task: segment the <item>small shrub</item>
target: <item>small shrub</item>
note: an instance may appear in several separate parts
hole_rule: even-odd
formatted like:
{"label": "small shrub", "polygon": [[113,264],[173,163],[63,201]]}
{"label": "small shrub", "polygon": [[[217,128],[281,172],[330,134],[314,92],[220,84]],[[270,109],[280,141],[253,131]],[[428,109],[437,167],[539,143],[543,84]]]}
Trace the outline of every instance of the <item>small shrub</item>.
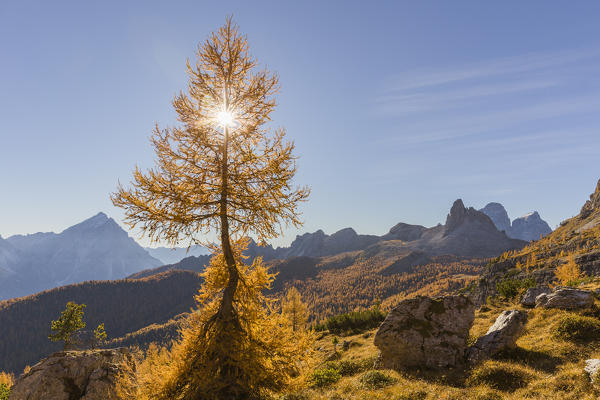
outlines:
{"label": "small shrub", "polygon": [[324,364],[324,369],[333,369],[339,372],[341,376],[350,376],[367,370],[371,368],[373,364],[373,359],[363,359],[357,361],[351,360],[331,361]]}
{"label": "small shrub", "polygon": [[8,400],[10,396],[10,391],[11,391],[9,386],[3,383],[0,383],[0,400]]}
{"label": "small shrub", "polygon": [[303,392],[297,392],[293,393],[288,393],[280,397],[279,400],[308,400],[310,399],[309,395]]}
{"label": "small shrub", "polygon": [[513,391],[519,388],[525,387],[531,378],[530,374],[514,366],[493,362],[489,362],[484,364],[473,371],[467,382],[470,386],[486,385],[494,389],[505,391]]}
{"label": "small shrub", "polygon": [[529,278],[522,280],[520,279],[506,278],[496,284],[496,288],[499,295],[504,299],[509,300],[514,298],[523,291],[536,285],[535,279]]}
{"label": "small shrub", "polygon": [[554,330],[555,337],[565,340],[576,341],[590,341],[598,339],[600,335],[600,321],[597,319],[592,317],[582,316],[574,314],[564,316],[560,319]]}
{"label": "small shrub", "polygon": [[314,387],[323,387],[328,386],[340,380],[341,379],[341,375],[339,371],[335,369],[331,368],[321,368],[316,370],[311,374],[310,379],[310,385]]}
{"label": "small shrub", "polygon": [[427,397],[427,392],[423,391],[414,391],[416,392],[411,392],[406,394],[402,394],[395,399],[397,400],[425,400]]}
{"label": "small shrub", "polygon": [[13,386],[14,382],[14,378],[12,374],[9,374],[4,372],[0,372],[0,400],[8,400],[10,396],[11,387]]}
{"label": "small shrub", "polygon": [[351,312],[330,317],[325,322],[315,326],[315,330],[317,331],[326,329],[335,334],[339,334],[347,332],[360,332],[371,329],[377,328],[385,318],[386,314],[377,307],[370,308],[372,309]]}
{"label": "small shrub", "polygon": [[503,400],[503,397],[499,394],[495,392],[486,392],[488,393],[481,394],[476,397],[476,400]]}
{"label": "small shrub", "polygon": [[364,386],[371,389],[377,389],[394,384],[398,380],[380,371],[375,370],[366,372],[360,379],[360,383]]}

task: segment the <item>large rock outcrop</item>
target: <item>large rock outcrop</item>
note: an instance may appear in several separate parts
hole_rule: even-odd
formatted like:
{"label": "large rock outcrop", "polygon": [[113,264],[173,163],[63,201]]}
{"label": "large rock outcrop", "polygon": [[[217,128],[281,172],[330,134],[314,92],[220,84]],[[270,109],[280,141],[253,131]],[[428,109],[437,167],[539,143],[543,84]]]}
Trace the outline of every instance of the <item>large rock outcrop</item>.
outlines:
{"label": "large rock outcrop", "polygon": [[132,358],[128,350],[124,348],[117,349],[57,352],[32,367],[30,371],[19,377],[12,388],[10,400],[117,400],[116,389],[116,379],[121,372],[123,363],[133,363]]}
{"label": "large rock outcrop", "polygon": [[555,308],[566,310],[571,310],[591,307],[594,301],[593,292],[585,290],[566,287],[556,287],[552,293],[539,295],[536,299],[536,307]]}
{"label": "large rock outcrop", "polygon": [[590,199],[586,202],[582,208],[580,213],[579,218],[584,219],[588,217],[595,212],[600,210],[600,181],[599,179],[595,192],[590,195]]}
{"label": "large rock outcrop", "polygon": [[412,299],[404,300],[390,312],[375,335],[374,343],[381,353],[380,358],[381,367],[399,370],[414,367],[443,368],[460,366],[464,364],[469,331],[474,319],[474,304],[465,296],[449,296],[438,298],[432,298],[420,296]]}
{"label": "large rock outcrop", "polygon": [[484,336],[480,337],[467,351],[467,359],[470,364],[475,364],[488,358],[505,349],[513,347],[527,320],[527,313],[519,310],[507,310],[502,312]]}

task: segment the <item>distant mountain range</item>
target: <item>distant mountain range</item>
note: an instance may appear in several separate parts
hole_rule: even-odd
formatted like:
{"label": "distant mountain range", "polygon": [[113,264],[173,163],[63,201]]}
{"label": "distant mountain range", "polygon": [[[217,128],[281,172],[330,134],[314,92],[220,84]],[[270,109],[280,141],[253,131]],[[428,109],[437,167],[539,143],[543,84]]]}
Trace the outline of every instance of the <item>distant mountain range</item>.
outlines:
{"label": "distant mountain range", "polygon": [[111,280],[123,278],[144,269],[160,266],[162,262],[151,256],[112,219],[102,212],[59,233],[39,233],[28,235],[17,235],[4,239],[0,239],[0,299],[6,299],[30,294],[68,284],[92,280]]}
{"label": "distant mountain range", "polygon": [[541,236],[545,236],[552,232],[550,226],[542,219],[537,211],[532,212],[514,220],[511,222],[507,212],[502,204],[493,202],[486,205],[481,211],[490,217],[498,229],[498,230],[506,232],[507,236],[517,239],[528,241],[540,239]]}
{"label": "distant mountain range", "polygon": [[[192,246],[188,252],[186,248],[143,248],[134,240],[112,219],[102,212],[60,233],[39,233],[28,235],[15,235],[3,240],[0,236],[0,300],[27,295],[59,286],[91,280],[113,280],[131,276],[142,277],[173,269],[186,269],[198,271],[210,259],[207,249],[201,246]],[[507,250],[523,247],[525,243],[514,238],[539,238],[540,234],[546,234],[551,230],[536,212],[518,219],[511,224],[504,207],[497,203],[491,203],[479,211],[464,206],[462,200],[457,200],[452,207],[445,224],[429,228],[419,225],[400,223],[393,226],[387,234],[380,236],[358,234],[353,228],[346,228],[327,236],[322,230],[297,236],[289,247],[262,247],[252,242],[245,253],[252,258],[262,256],[266,261],[291,259],[297,257],[322,258],[355,251],[367,251],[376,252],[382,249],[404,255],[415,252],[403,262],[417,264],[426,262],[431,256],[450,255],[461,257],[493,257]]]}
{"label": "distant mountain range", "polygon": [[[357,234],[353,228],[345,228],[331,235],[325,234],[322,230],[297,236],[289,247],[259,246],[252,240],[245,254],[251,258],[260,256],[277,270],[284,260],[302,258],[307,262],[304,267],[307,271],[320,262],[314,260],[323,260],[333,256],[337,257],[336,268],[351,265],[355,259],[354,255],[342,256],[346,254],[360,252],[362,259],[378,257],[385,255],[403,259],[401,264],[408,267],[427,263],[432,257],[450,255],[462,258],[482,258],[496,256],[507,250],[519,249],[526,245],[525,241],[508,237],[505,233],[498,230],[491,218],[484,213],[473,208],[466,208],[460,198],[454,202],[444,226],[440,224],[431,228],[403,223],[396,224],[387,234],[381,236]],[[139,272],[129,277],[138,278],[173,270],[181,269],[199,272],[210,259],[209,254],[196,257],[189,257],[177,263]],[[295,268],[303,268],[302,263],[294,262]],[[299,273],[293,275],[303,276],[307,274]]]}
{"label": "distant mountain range", "polygon": [[189,248],[185,247],[176,247],[172,248],[166,247],[158,247],[154,248],[150,247],[143,248],[153,257],[159,260],[164,264],[173,264],[178,262],[187,257],[194,256],[199,256],[209,254],[209,250],[205,247],[200,245],[194,245]]}

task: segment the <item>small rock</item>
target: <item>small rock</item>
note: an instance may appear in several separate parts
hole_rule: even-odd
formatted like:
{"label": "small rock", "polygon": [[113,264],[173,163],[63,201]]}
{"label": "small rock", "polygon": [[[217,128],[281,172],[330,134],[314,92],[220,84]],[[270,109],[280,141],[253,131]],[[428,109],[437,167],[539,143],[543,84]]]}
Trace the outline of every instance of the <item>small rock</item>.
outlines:
{"label": "small rock", "polygon": [[542,294],[548,294],[551,290],[547,287],[535,287],[527,289],[521,300],[521,304],[526,307],[535,307],[537,297]]}
{"label": "small rock", "polygon": [[411,299],[404,300],[390,312],[375,335],[374,344],[381,352],[380,364],[383,368],[400,369],[415,367],[443,368],[458,366],[464,364],[464,357],[467,346],[468,333],[474,319],[475,306],[466,296],[448,296],[434,299],[422,296]]}
{"label": "small rock", "polygon": [[343,351],[347,351],[349,349],[351,342],[351,341],[344,340],[342,344],[342,349]]}
{"label": "small rock", "polygon": [[579,289],[564,287],[556,287],[552,293],[546,294],[541,294],[536,297],[536,307],[553,308],[557,308],[565,310],[572,310],[576,309],[587,308],[593,305],[593,293],[590,291]]}
{"label": "small rock", "polygon": [[600,370],[600,359],[589,359],[585,361],[586,365],[584,369],[584,371],[589,375],[591,382],[595,382],[598,377],[598,373]]}
{"label": "small rock", "polygon": [[475,364],[492,356],[502,350],[513,347],[527,320],[527,313],[519,310],[507,310],[502,313],[488,330],[486,334],[478,339],[467,351],[467,359],[470,364]]}

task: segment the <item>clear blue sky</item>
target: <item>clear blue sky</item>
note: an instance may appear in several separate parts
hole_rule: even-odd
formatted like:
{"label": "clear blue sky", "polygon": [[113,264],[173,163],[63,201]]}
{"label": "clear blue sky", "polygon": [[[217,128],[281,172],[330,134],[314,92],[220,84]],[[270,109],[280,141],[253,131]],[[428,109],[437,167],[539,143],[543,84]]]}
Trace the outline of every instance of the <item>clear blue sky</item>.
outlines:
{"label": "clear blue sky", "polygon": [[[390,1],[386,2],[342,1],[263,2],[153,1],[0,1],[0,235],[43,231],[59,231],[102,210],[121,222],[122,214],[107,198],[119,179],[127,183],[134,165],[152,167],[153,153],[148,138],[156,121],[163,126],[174,123],[171,98],[186,85],[185,60],[193,57],[196,47],[231,14],[248,37],[254,56],[280,75],[282,88],[273,122],[286,127],[300,154],[298,182],[312,186],[311,200],[303,207],[305,225],[300,231],[323,229],[329,234],[348,225],[363,233],[382,234],[399,221],[429,225],[442,222],[456,197],[479,209],[492,200],[503,203],[513,218],[535,209],[553,226],[578,211],[600,177],[600,2],[501,1]],[[298,232],[291,230],[275,244],[288,244]]]}

